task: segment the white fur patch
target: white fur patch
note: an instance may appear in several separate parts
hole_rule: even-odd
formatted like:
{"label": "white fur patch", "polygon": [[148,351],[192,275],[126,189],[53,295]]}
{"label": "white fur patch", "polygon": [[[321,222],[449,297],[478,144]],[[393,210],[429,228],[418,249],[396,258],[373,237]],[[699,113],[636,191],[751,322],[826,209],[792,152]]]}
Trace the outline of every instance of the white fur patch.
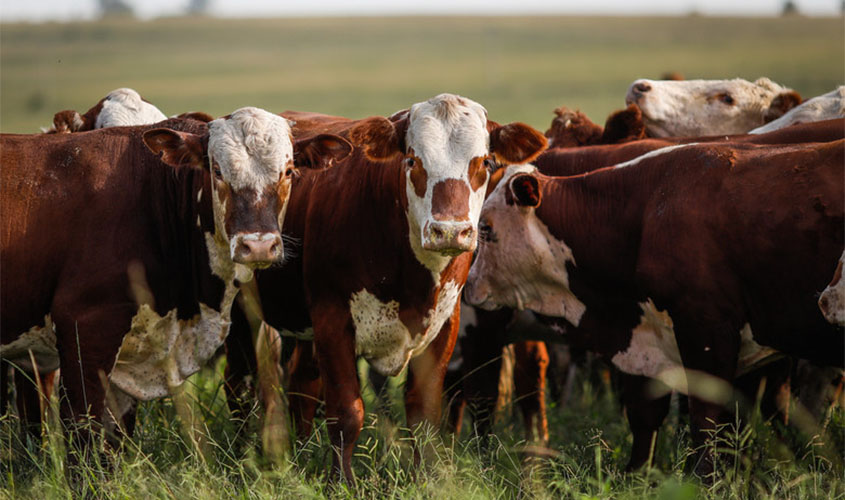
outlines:
{"label": "white fur patch", "polygon": [[631,343],[626,351],[615,354],[612,359],[613,364],[625,373],[659,379],[665,371],[682,366],[681,360],[673,328],[672,320],[666,312],[657,310],[650,298],[649,301],[639,304],[643,312],[640,323],[632,332]]}
{"label": "white fur patch", "polygon": [[363,356],[376,371],[387,376],[395,376],[405,368],[410,359],[421,353],[439,333],[442,327],[451,315],[460,296],[461,286],[450,280],[439,292],[434,308],[428,311],[422,321],[424,332],[411,332],[399,317],[400,305],[395,299],[385,304],[365,289],[353,294],[349,302],[350,310],[355,328],[356,354]]}
{"label": "white fur patch", "polygon": [[30,355],[30,350],[41,374],[50,372],[59,368],[60,361],[56,343],[55,325],[52,323],[50,315],[46,315],[44,326],[34,326],[13,341],[7,344],[0,345],[0,359],[6,360],[30,373],[34,372]]}
{"label": "white fur patch", "polygon": [[[841,276],[837,283],[828,286],[824,289],[819,298],[819,305],[824,301],[827,306],[822,311],[827,321],[833,324],[841,326],[845,326],[845,276]],[[845,252],[840,256],[839,264],[845,271]]]}
{"label": "white fur patch", "polygon": [[533,173],[536,169],[530,165],[510,166],[484,205],[482,212],[482,220],[490,224],[496,241],[480,241],[477,255],[469,274],[466,297],[467,301],[483,308],[506,306],[521,310],[529,309],[545,315],[564,318],[574,325],[578,325],[587,307],[570,291],[567,263],[575,264],[571,249],[552,235],[545,224],[537,218],[534,209],[507,204],[505,195],[510,186],[510,181],[516,174]]}
{"label": "white fur patch", "polygon": [[114,90],[107,95],[104,101],[100,112],[95,122],[95,128],[102,128],[152,124],[168,119],[158,108],[151,104],[142,100],[141,96],[133,89],[122,88]]}
{"label": "white fur patch", "polygon": [[759,134],[781,129],[794,124],[820,121],[845,117],[845,86],[840,86],[836,90],[810,99],[791,109],[781,117],[750,131],[749,134]]}
{"label": "white fur patch", "polygon": [[233,112],[229,117],[216,119],[209,123],[209,140],[208,147],[210,156],[217,160],[224,180],[236,191],[246,188],[252,188],[260,198],[266,186],[275,184],[279,181],[282,170],[293,160],[293,148],[290,125],[286,119],[258,108],[246,107]]}
{"label": "white fur patch", "polygon": [[[658,81],[641,79],[631,83],[625,101],[639,105],[649,135],[654,137],[732,135],[745,133],[764,124],[765,115],[776,95],[790,91],[766,78],[761,78],[754,82],[741,79],[717,80]],[[652,88],[646,92],[639,94],[634,91],[636,85],[647,85]],[[725,102],[725,96],[729,96],[732,103]]]}
{"label": "white fur patch", "polygon": [[615,168],[618,169],[635,166],[644,160],[660,156],[675,150],[699,144],[697,143],[688,143],[686,144],[682,144],[670,146],[651,151],[633,159],[616,165]]}
{"label": "white fur patch", "polygon": [[409,236],[416,255],[420,262],[432,271],[436,282],[443,267],[442,259],[423,257],[417,252],[433,253],[422,249],[423,231],[427,223],[434,221],[432,213],[432,197],[435,184],[448,179],[455,179],[465,182],[469,191],[468,218],[476,228],[486,189],[486,183],[473,192],[469,177],[470,162],[473,158],[486,156],[489,152],[489,134],[486,129],[487,113],[483,106],[469,99],[451,94],[441,94],[430,100],[412,105],[409,112],[409,124],[406,135],[406,144],[420,160],[427,176],[425,195],[421,198],[416,193],[410,178],[410,168],[406,173],[406,191],[408,202]]}

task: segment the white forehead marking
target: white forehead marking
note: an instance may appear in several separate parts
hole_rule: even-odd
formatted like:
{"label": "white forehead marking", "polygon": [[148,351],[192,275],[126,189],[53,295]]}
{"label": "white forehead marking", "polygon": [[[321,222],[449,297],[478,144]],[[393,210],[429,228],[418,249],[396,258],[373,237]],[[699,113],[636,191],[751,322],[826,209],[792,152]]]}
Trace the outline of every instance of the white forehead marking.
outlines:
{"label": "white forehead marking", "polygon": [[565,243],[556,239],[532,209],[527,209],[507,204],[505,194],[513,177],[519,174],[532,173],[537,169],[531,165],[510,166],[484,205],[482,215],[492,226],[497,242],[480,242],[478,255],[470,271],[467,297],[470,302],[486,307],[501,305],[520,309],[529,309],[545,315],[564,318],[577,327],[587,307],[569,290],[567,263],[576,264],[571,250]]}
{"label": "white forehead marking", "polygon": [[422,353],[438,334],[453,312],[459,298],[462,286],[453,281],[449,281],[439,290],[434,308],[426,312],[422,320],[423,332],[410,332],[399,316],[400,304],[394,300],[384,303],[365,289],[353,294],[349,302],[351,315],[355,326],[356,354],[363,356],[377,372],[387,376],[395,376],[404,369],[410,359]]}
{"label": "white forehead marking", "polygon": [[235,191],[250,187],[260,196],[266,186],[278,182],[282,170],[293,158],[293,145],[291,141],[291,130],[288,120],[258,108],[246,107],[236,111],[227,118],[219,118],[209,123],[209,153],[217,162],[220,167],[223,178]]}
{"label": "white forehead marking", "polygon": [[133,89],[122,88],[114,90],[107,95],[95,122],[95,128],[152,124],[168,119],[158,108],[151,104],[142,100],[141,96]]}
{"label": "white forehead marking", "polygon": [[[763,125],[765,115],[775,97],[779,94],[791,90],[777,84],[765,77],[753,82],[741,79],[721,80],[658,81],[642,79],[632,83],[628,91],[626,102],[636,102],[641,110],[649,135],[657,137],[718,135],[725,134],[741,134]],[[634,90],[637,84],[647,84],[651,89],[638,97]],[[732,104],[722,103],[718,97],[722,92],[730,95],[733,100]]]}
{"label": "white forehead marking", "polygon": [[687,144],[682,144],[670,146],[651,151],[633,159],[616,165],[615,168],[618,169],[634,166],[644,160],[656,157],[667,153],[677,149],[696,145],[699,143],[689,143]]}
{"label": "white forehead marking", "polygon": [[845,86],[840,86],[839,88],[823,95],[814,97],[791,109],[781,117],[749,132],[751,134],[759,134],[774,131],[795,124],[812,122],[845,117]]}

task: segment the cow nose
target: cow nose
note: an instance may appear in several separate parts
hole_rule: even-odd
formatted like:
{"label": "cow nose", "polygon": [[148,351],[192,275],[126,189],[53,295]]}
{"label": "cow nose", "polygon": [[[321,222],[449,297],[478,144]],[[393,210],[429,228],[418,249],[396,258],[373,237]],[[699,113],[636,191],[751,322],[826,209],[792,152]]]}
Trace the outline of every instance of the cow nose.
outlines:
{"label": "cow nose", "polygon": [[635,93],[643,94],[644,93],[648,92],[652,89],[651,85],[645,82],[639,82],[634,84],[633,89]]}
{"label": "cow nose", "polygon": [[476,231],[472,223],[468,221],[430,221],[425,228],[423,238],[423,248],[427,250],[436,251],[448,255],[455,255],[472,250],[475,242]]}
{"label": "cow nose", "polygon": [[283,255],[283,247],[281,238],[278,233],[250,233],[248,234],[238,235],[233,256],[233,260],[239,263],[258,266],[267,266],[281,259]]}
{"label": "cow nose", "polygon": [[828,316],[829,314],[829,306],[828,297],[824,295],[822,295],[818,302],[818,304],[824,316]]}

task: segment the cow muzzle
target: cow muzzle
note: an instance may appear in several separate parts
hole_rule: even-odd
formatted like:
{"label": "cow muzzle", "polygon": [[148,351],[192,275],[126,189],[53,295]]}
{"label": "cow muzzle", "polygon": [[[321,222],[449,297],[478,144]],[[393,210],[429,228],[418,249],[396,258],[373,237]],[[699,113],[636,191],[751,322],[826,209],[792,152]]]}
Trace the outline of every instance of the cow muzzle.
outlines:
{"label": "cow muzzle", "polygon": [[254,233],[240,234],[236,235],[233,247],[232,259],[236,262],[254,267],[268,267],[273,263],[281,260],[284,254],[282,240],[280,234],[273,232],[269,233]]}
{"label": "cow muzzle", "polygon": [[468,221],[431,221],[426,224],[423,233],[423,248],[426,250],[435,251],[445,255],[455,256],[464,252],[473,250],[476,242],[476,230],[472,223]]}
{"label": "cow muzzle", "polygon": [[639,104],[643,97],[652,90],[652,86],[647,82],[643,80],[636,80],[629,88],[626,97],[626,105],[635,104]]}

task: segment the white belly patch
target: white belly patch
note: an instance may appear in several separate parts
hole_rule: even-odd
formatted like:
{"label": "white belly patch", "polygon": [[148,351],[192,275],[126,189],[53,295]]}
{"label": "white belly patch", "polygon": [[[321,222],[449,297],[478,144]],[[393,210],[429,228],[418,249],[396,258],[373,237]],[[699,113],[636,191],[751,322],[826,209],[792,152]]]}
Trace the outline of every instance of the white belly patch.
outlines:
{"label": "white belly patch", "polygon": [[399,317],[400,305],[396,300],[385,303],[364,289],[353,294],[349,302],[350,310],[355,328],[356,354],[363,356],[374,369],[385,376],[396,376],[403,370],[411,358],[421,353],[432,342],[454,310],[460,295],[461,287],[452,280],[440,289],[434,308],[428,312],[422,322],[425,331],[411,333]]}
{"label": "white belly patch", "polygon": [[58,369],[60,362],[56,342],[55,326],[52,321],[50,315],[45,315],[44,326],[35,326],[10,343],[0,346],[0,358],[7,360],[16,366],[29,372],[34,372],[30,355],[31,350],[40,374],[44,374]]}
{"label": "white belly patch", "polygon": [[124,392],[139,400],[149,400],[170,395],[172,387],[180,386],[187,377],[197,372],[223,343],[229,330],[230,321],[215,310],[200,303],[200,314],[188,320],[178,320],[175,308],[162,317],[144,303],[133,319],[130,330],[124,338],[116,359],[114,367],[109,376],[111,382]]}
{"label": "white belly patch", "polygon": [[672,320],[665,311],[658,311],[651,300],[640,304],[643,311],[640,324],[633,330],[631,343],[628,349],[613,356],[612,361],[620,370],[628,374],[645,376],[659,379],[661,374],[673,368],[681,367],[681,360],[674,333]]}

